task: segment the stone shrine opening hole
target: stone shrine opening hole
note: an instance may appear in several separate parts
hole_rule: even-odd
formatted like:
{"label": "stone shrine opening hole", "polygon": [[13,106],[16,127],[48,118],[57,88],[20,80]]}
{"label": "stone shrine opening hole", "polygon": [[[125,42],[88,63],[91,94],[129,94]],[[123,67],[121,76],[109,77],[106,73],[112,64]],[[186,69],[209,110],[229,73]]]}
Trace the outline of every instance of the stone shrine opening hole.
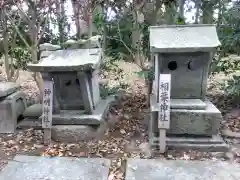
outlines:
{"label": "stone shrine opening hole", "polygon": [[168,69],[172,71],[177,69],[177,62],[175,61],[170,61],[168,64]]}
{"label": "stone shrine opening hole", "polygon": [[193,63],[194,62],[190,61],[188,63],[188,68],[189,70],[193,70]]}
{"label": "stone shrine opening hole", "polygon": [[[65,83],[66,86],[70,86],[72,83],[72,81],[70,80]],[[80,84],[78,77],[75,81],[77,85],[81,85]]]}
{"label": "stone shrine opening hole", "polygon": [[66,86],[70,86],[71,84],[71,80],[67,81],[65,84]]}

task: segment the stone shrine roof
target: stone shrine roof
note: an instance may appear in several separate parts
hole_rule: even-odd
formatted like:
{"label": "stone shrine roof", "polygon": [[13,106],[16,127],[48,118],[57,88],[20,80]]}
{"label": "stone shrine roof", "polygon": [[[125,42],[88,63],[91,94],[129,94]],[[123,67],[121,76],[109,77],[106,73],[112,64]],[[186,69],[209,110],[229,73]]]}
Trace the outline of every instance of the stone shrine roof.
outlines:
{"label": "stone shrine roof", "polygon": [[15,92],[20,89],[20,85],[17,84],[12,82],[0,82],[0,98],[5,97],[9,95],[14,93]]}
{"label": "stone shrine roof", "polygon": [[55,51],[52,53],[47,57],[42,59],[39,63],[35,64],[28,64],[28,69],[35,72],[44,72],[65,71],[78,71],[98,68],[101,62],[101,51],[103,51],[99,48],[96,48],[92,49],[71,49],[59,50]]}
{"label": "stone shrine roof", "polygon": [[207,51],[211,51],[215,48],[220,45],[216,30],[216,26],[214,25],[206,24],[202,25],[198,24],[195,24],[191,25],[168,25],[156,26],[152,26],[149,28],[150,32],[150,51],[153,52],[169,52],[167,53],[176,52],[186,52]]}

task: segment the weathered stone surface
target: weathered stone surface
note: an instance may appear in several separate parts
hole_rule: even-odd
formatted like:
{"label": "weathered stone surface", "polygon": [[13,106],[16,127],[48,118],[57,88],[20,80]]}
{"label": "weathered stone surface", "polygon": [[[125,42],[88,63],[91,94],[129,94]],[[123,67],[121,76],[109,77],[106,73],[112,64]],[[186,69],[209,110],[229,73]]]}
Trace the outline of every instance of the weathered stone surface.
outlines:
{"label": "weathered stone surface", "polygon": [[56,141],[65,142],[69,142],[67,143],[73,142],[77,142],[91,139],[92,138],[95,136],[96,129],[92,128],[91,126],[81,125],[54,125],[56,126],[52,126],[52,139]]}
{"label": "weathered stone surface", "polygon": [[[170,118],[170,129],[168,130],[168,134],[176,134],[174,135],[181,134],[204,135],[208,135],[211,136],[217,134],[220,126],[220,122],[222,118],[221,112],[209,101],[205,101],[206,105],[207,106],[205,110],[183,109],[171,109]],[[152,101],[151,102],[151,109],[152,113],[156,113],[158,109],[158,105]],[[157,122],[156,116],[154,121],[153,119],[152,127],[154,132],[158,132],[158,128],[156,124]]]}
{"label": "weathered stone surface", "polygon": [[[204,102],[200,99],[171,99],[170,102],[171,109],[184,109],[201,110],[206,109],[207,106],[205,102]],[[157,99],[156,95],[152,94],[150,98],[151,98],[151,111],[159,111],[159,107],[160,108],[156,100],[158,100]]]}
{"label": "weathered stone surface", "polygon": [[15,92],[20,89],[20,85],[17,84],[12,82],[0,82],[0,97],[5,97]]}
{"label": "weathered stone surface", "polygon": [[[220,42],[217,35],[216,30],[216,26],[214,25],[206,25],[194,24],[192,25],[166,25],[151,27],[150,30],[150,48],[151,52],[164,52],[162,53],[171,52],[189,52],[206,51],[210,51],[220,45]],[[163,40],[159,41],[159,39],[160,38]]]}
{"label": "weathered stone surface", "polygon": [[181,180],[226,180],[233,180],[240,179],[240,170],[239,172],[240,165],[236,163],[236,164],[223,161],[195,161],[173,160],[164,160],[136,159],[128,159],[127,162],[126,180],[176,180],[174,179]]}
{"label": "weathered stone surface", "polygon": [[24,119],[19,122],[18,121],[17,128],[20,129],[27,129],[31,128],[38,129],[42,129],[42,121],[41,119],[31,118],[33,119],[27,118]]}
{"label": "weathered stone surface", "polygon": [[53,114],[53,125],[64,125],[62,124],[69,125],[100,125],[106,117],[107,113],[108,112],[110,107],[115,101],[115,97],[114,96],[110,96],[105,99],[101,99],[94,110],[92,114],[84,114],[80,111],[79,110],[71,111],[65,110],[67,111],[60,111],[60,114]]}
{"label": "weathered stone surface", "polygon": [[43,43],[45,44],[40,44],[39,47],[40,51],[46,51],[44,50],[53,51],[60,49],[61,48],[59,45],[55,45],[48,43]]}
{"label": "weathered stone surface", "polygon": [[8,96],[2,101],[0,103],[0,133],[14,133],[16,129],[17,123],[17,118],[21,115],[22,115],[26,108],[27,107],[26,102],[26,97],[24,93],[20,91],[18,91]]}
{"label": "weathered stone surface", "polygon": [[[181,150],[186,151],[193,150],[205,152],[228,152],[229,150],[229,145],[225,143],[223,139],[218,135],[214,135],[216,136],[208,137],[195,137],[195,138],[184,136],[186,137],[170,137],[168,136],[166,140],[167,147],[168,149],[177,150]],[[159,146],[159,137],[155,137],[151,136],[151,141],[149,141],[150,144],[152,148],[153,152],[155,152],[157,147]]]}
{"label": "weathered stone surface", "polygon": [[108,173],[110,164],[110,160],[105,159],[101,158],[93,159],[95,158],[84,158],[78,159],[80,158],[56,157],[52,158],[33,156],[22,156],[18,155],[13,159],[16,161],[10,161],[6,167],[2,171],[0,174],[0,180],[106,180],[108,177]]}
{"label": "weathered stone surface", "polygon": [[45,58],[49,56],[51,54],[52,54],[53,51],[49,51],[45,50],[47,51],[42,51],[40,54],[40,58]]}
{"label": "weathered stone surface", "polygon": [[42,72],[67,71],[80,71],[85,70],[94,69],[98,68],[101,62],[102,49],[98,48],[93,48],[95,49],[75,49],[59,50],[55,51],[50,55],[46,58],[45,58],[37,64],[28,64],[28,68],[32,71]]}
{"label": "weathered stone surface", "polygon": [[100,48],[100,44],[101,36],[100,36],[96,35],[98,36],[93,36],[89,39],[82,39],[77,41],[73,40],[69,40],[64,43],[68,50],[69,49],[75,49],[80,48],[78,49],[94,48]]}
{"label": "weathered stone surface", "polygon": [[171,99],[170,105],[171,107],[171,109],[192,109],[196,110],[200,109],[199,110],[207,108],[206,107],[206,103],[204,102],[200,99]]}
{"label": "weathered stone surface", "polygon": [[207,135],[211,136],[212,135],[217,134],[220,126],[220,121],[222,120],[222,116],[220,111],[210,102],[206,101],[207,106],[206,110],[194,110],[176,109],[172,109],[171,112],[171,119],[170,128],[168,132],[170,134],[186,134],[203,135]]}
{"label": "weathered stone surface", "polygon": [[38,119],[42,114],[42,104],[35,104],[31,106],[30,106],[27,108],[26,109],[23,114],[24,117],[30,118],[34,118]]}
{"label": "weathered stone surface", "polygon": [[[159,60],[161,65],[160,69],[159,74],[171,74],[171,98],[176,99],[201,99],[203,95],[205,96],[206,89],[205,86],[205,78],[208,74],[206,70],[208,69],[208,65],[210,61],[210,53],[206,52],[193,52],[191,53],[179,53],[159,54]],[[189,69],[189,63],[194,64],[194,69],[192,70]],[[172,64],[176,63],[176,69]]]}

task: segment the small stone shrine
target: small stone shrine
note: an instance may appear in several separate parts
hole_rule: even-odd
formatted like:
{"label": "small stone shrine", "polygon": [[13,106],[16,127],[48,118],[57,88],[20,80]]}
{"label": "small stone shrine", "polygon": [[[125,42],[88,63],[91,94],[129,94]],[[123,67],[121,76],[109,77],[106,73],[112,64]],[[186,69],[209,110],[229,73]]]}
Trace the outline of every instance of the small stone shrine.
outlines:
{"label": "small stone shrine", "polygon": [[159,145],[159,139],[158,118],[160,109],[159,94],[159,74],[171,74],[170,107],[170,127],[167,131],[166,144],[167,148],[193,149],[207,151],[225,151],[229,148],[223,141],[221,137],[218,135],[219,131],[220,123],[222,119],[221,112],[206,98],[207,82],[210,63],[213,57],[213,53],[216,47],[220,45],[216,31],[215,25],[165,25],[161,26],[150,27],[150,46],[151,56],[153,63],[155,75],[153,86],[153,91],[151,97],[151,116],[149,126],[149,139],[150,145],[154,148]]}
{"label": "small stone shrine", "polygon": [[25,110],[27,106],[26,99],[26,95],[21,91],[20,90],[20,85],[17,84],[12,82],[0,82],[0,133],[14,133],[17,127],[17,122],[18,118],[22,115]]}
{"label": "small stone shrine", "polygon": [[[109,109],[111,101],[116,100],[112,96],[103,100],[100,96],[98,78],[99,67],[102,61],[102,48],[93,48],[91,49],[70,49],[53,51],[44,58],[42,58],[38,64],[29,64],[28,68],[32,71],[41,73],[44,81],[53,81],[53,93],[52,116],[52,135],[54,139],[66,141],[76,141],[83,140],[95,132],[98,126],[103,123],[105,116]],[[73,133],[79,133],[77,135]]]}

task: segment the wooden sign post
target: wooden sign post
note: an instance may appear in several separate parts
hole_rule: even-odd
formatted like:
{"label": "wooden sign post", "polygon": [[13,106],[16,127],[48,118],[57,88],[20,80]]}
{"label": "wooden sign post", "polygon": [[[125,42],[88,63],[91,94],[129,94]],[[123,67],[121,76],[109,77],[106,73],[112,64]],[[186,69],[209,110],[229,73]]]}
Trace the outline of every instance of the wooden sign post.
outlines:
{"label": "wooden sign post", "polygon": [[158,116],[158,120],[159,136],[159,143],[160,153],[164,153],[166,150],[166,130],[169,129],[170,125],[170,99],[171,81],[171,74],[160,74],[159,79],[159,108],[160,108]]}
{"label": "wooden sign post", "polygon": [[52,122],[52,118],[53,100],[53,82],[48,80],[44,80],[44,84],[43,99],[43,105],[42,123],[42,127],[44,130],[44,144],[46,145],[50,144],[51,140],[51,134]]}

